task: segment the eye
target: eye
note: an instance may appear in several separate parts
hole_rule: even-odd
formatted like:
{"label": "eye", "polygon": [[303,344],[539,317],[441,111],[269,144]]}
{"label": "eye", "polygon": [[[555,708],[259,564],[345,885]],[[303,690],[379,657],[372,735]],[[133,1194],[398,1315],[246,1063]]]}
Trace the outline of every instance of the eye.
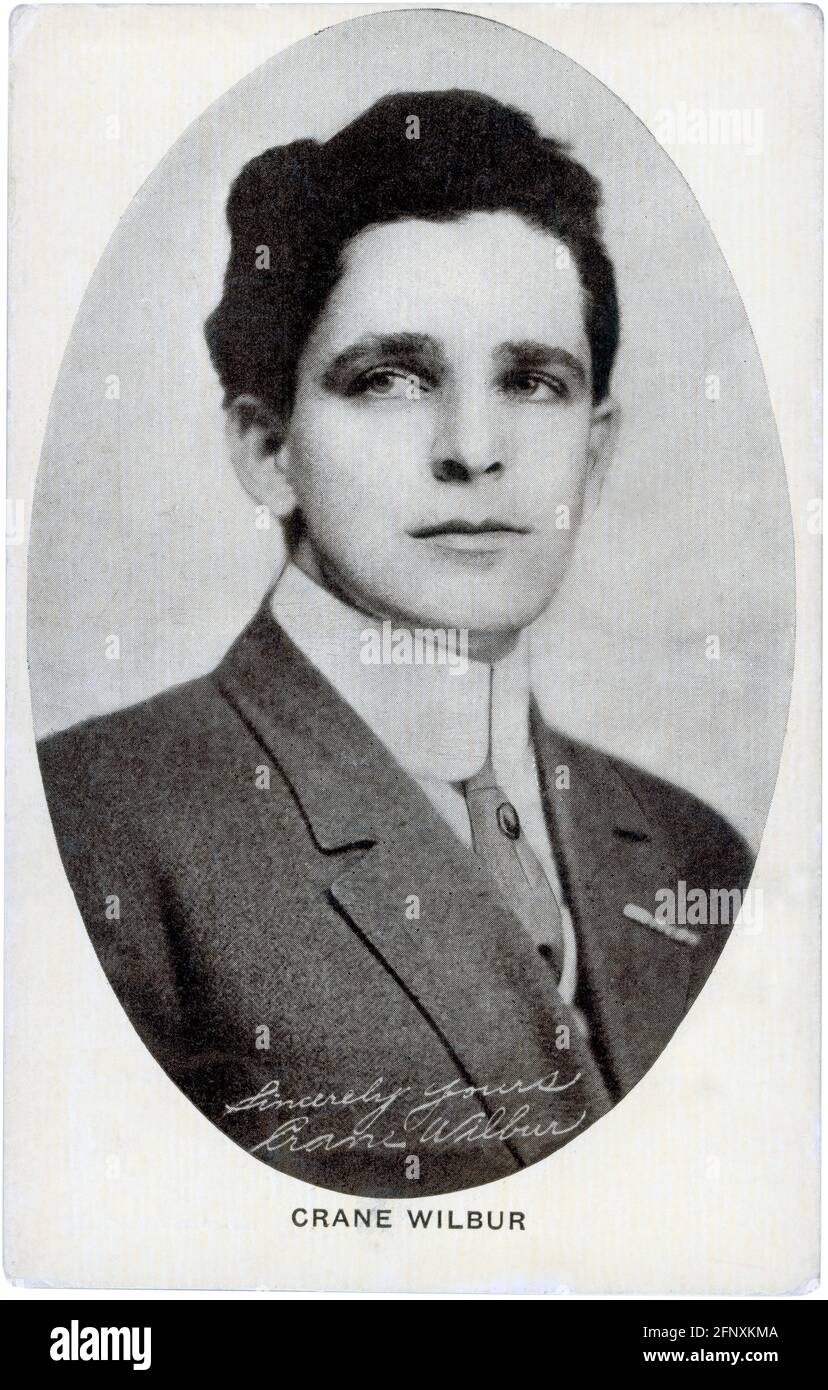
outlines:
{"label": "eye", "polygon": [[569,389],[565,381],[559,377],[525,371],[517,371],[509,374],[505,382],[506,390],[512,395],[523,401],[542,403],[548,401],[565,400],[569,398]]}
{"label": "eye", "polygon": [[352,389],[353,394],[370,396],[376,398],[396,400],[415,400],[429,389],[422,376],[417,373],[397,368],[375,368],[362,374],[354,383]]}

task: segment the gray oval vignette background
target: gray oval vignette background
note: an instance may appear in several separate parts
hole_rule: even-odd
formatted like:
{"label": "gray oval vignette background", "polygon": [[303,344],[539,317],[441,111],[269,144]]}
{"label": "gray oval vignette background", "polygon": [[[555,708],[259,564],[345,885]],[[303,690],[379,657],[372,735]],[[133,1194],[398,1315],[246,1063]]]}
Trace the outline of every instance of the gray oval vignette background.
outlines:
{"label": "gray oval vignette background", "polygon": [[[564,140],[603,184],[605,236],[619,276],[623,340],[613,385],[625,413],[620,444],[598,512],[582,537],[575,566],[555,607],[535,633],[536,689],[548,721],[694,791],[720,809],[758,846],[774,786],[789,701],[794,619],[793,543],[784,469],[762,369],[737,288],[700,209],[671,159],[627,107],[595,78],[563,55],[498,22],[447,11],[414,10],[375,14],[341,23],[275,56],[235,86],[187,129],[135,197],[106,248],[78,314],[55,390],[38,478],[29,559],[29,657],[37,737],[124,705],[212,668],[253,613],[282,560],[278,529],[260,530],[226,456],[219,388],[203,341],[202,323],[217,301],[229,243],[223,209],[231,182],[245,161],[269,146],[302,137],[326,138],[381,95],[392,90],[474,87],[526,110],[545,133]],[[109,660],[106,639],[119,638],[120,657]],[[718,377],[719,399],[707,398],[710,377]]]}

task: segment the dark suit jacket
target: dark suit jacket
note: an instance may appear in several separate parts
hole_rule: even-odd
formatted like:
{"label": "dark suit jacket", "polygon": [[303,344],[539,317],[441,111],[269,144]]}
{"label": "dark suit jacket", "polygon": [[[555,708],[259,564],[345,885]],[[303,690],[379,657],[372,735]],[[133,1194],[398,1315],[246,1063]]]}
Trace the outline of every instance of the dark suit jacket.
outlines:
{"label": "dark suit jacket", "polygon": [[[726,940],[727,927],[701,928],[698,945],[676,941],[624,916],[626,903],[653,910],[660,887],[745,888],[753,865],[746,847],[727,823],[689,794],[545,727],[532,717],[548,821],[579,943],[579,1004],[590,1021],[591,1047],[584,1042],[546,964],[496,893],[486,867],[450,831],[422,792],[357,716],[286,638],[265,604],[215,672],[128,709],[47,738],[39,747],[45,789],[62,858],[98,958],[140,1036],[174,1082],[229,1136],[285,1172],[325,1187],[372,1196],[414,1196],[455,1190],[511,1174],[573,1139],[635,1085],[661,1053],[708,976]],[[555,789],[555,769],[569,767],[569,789]]]}

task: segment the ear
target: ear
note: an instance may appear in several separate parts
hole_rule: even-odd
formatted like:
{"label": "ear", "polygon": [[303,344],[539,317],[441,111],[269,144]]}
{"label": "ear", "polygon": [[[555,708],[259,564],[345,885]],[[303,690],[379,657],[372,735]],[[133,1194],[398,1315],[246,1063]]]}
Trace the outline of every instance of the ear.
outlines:
{"label": "ear", "polygon": [[619,404],[608,397],[593,408],[587,449],[588,473],[585,494],[585,512],[592,512],[597,506],[608,467],[614,453],[621,421],[621,413]]}
{"label": "ear", "polygon": [[276,415],[262,400],[252,395],[241,395],[233,400],[226,411],[226,437],[231,458],[238,477],[246,492],[258,503],[266,505],[276,517],[285,518],[296,509],[296,498],[287,480],[283,429]]}

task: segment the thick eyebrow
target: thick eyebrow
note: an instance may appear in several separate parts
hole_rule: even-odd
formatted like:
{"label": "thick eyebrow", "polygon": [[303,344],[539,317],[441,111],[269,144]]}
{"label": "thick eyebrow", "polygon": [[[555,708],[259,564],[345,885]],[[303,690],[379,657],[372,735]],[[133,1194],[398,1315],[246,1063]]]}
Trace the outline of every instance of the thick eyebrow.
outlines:
{"label": "thick eyebrow", "polygon": [[536,341],[527,341],[507,342],[499,346],[496,354],[501,363],[511,368],[528,369],[545,369],[557,367],[565,369],[570,373],[580,387],[586,387],[588,383],[588,373],[584,362],[579,358],[565,349]]}
{"label": "thick eyebrow", "polygon": [[[368,334],[339,351],[326,366],[322,379],[324,385],[331,388],[341,387],[354,371],[377,360],[390,359],[414,371],[427,369],[436,374],[445,367],[445,358],[438,342],[429,335],[402,332],[390,334]],[[498,346],[495,356],[501,366],[519,370],[560,368],[568,371],[577,386],[584,388],[588,385],[588,372],[583,360],[565,349],[534,340],[506,341]]]}
{"label": "thick eyebrow", "polygon": [[427,335],[401,332],[392,334],[366,335],[338,352],[325,367],[322,384],[335,387],[355,369],[378,359],[391,359],[415,370],[425,368],[436,371],[444,365],[443,353],[435,340]]}

